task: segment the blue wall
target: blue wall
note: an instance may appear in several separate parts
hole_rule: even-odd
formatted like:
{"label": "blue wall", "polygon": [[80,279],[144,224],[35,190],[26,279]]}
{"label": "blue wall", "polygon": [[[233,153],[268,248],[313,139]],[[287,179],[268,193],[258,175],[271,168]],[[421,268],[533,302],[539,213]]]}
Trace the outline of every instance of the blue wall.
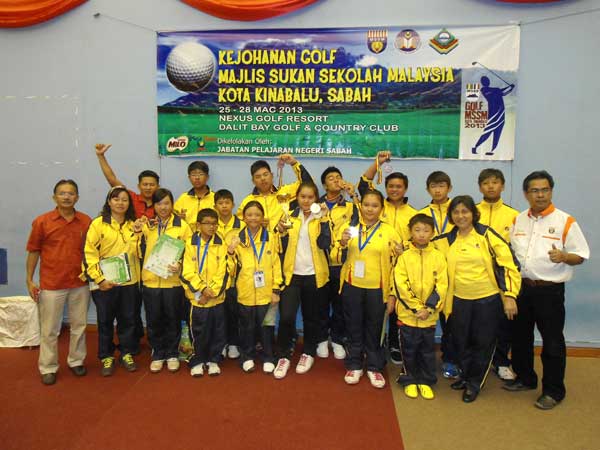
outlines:
{"label": "blue wall", "polygon": [[[189,159],[161,159],[157,157],[155,93],[155,30],[333,27],[404,25],[475,25],[521,21],[521,59],[519,79],[516,155],[514,162],[493,163],[446,161],[404,161],[393,165],[409,175],[411,182],[408,195],[413,206],[422,207],[428,200],[423,183],[429,171],[443,169],[454,179],[454,194],[463,193],[479,196],[475,177],[484,166],[500,167],[507,177],[505,200],[520,210],[527,207],[520,189],[522,178],[532,170],[546,168],[556,177],[555,204],[578,218],[594,254],[599,238],[591,232],[599,228],[596,167],[600,161],[594,129],[599,118],[600,90],[597,84],[600,13],[568,15],[598,7],[598,0],[583,0],[529,6],[504,4],[491,0],[433,0],[423,1],[347,0],[324,0],[291,15],[255,23],[231,22],[208,16],[176,0],[94,0],[49,23],[26,29],[0,30],[0,53],[3,57],[0,88],[0,123],[2,150],[0,154],[0,185],[2,213],[0,224],[0,248],[8,248],[9,284],[0,287],[0,296],[25,294],[25,246],[32,218],[52,207],[51,190],[58,178],[75,178],[81,186],[79,209],[93,216],[99,211],[108,186],[100,174],[93,148],[95,142],[113,142],[108,158],[122,180],[133,187],[141,169],[154,169],[161,174],[162,184],[177,193],[187,189],[185,170]],[[599,296],[593,274],[600,272],[597,261],[593,259],[577,269],[575,279],[568,284],[566,337],[569,342],[600,345]],[[212,188],[229,187],[240,200],[251,188],[247,159],[209,159]],[[327,164],[336,164],[350,181],[357,179],[367,165],[365,161],[339,161],[333,160],[303,160],[310,172],[318,175]],[[569,15],[556,20],[527,24],[541,18]],[[96,316],[93,306],[90,310],[91,321]]]}

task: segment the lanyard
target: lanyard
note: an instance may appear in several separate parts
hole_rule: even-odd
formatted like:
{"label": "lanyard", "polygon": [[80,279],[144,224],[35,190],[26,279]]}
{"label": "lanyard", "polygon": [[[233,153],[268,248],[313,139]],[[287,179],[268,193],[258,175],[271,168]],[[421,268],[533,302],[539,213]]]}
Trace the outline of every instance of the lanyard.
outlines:
{"label": "lanyard", "polygon": [[[444,232],[448,222],[448,214],[446,214],[445,220],[444,220],[441,231],[440,231],[435,215],[433,208],[430,208],[430,210],[434,223],[435,228],[438,234],[442,234]],[[440,208],[440,212],[441,214],[441,210]]]}
{"label": "lanyard", "polygon": [[[201,274],[202,272],[204,263],[207,255],[209,244],[211,239],[208,239],[210,240],[206,241],[205,247],[202,258],[199,264],[199,269],[198,273]],[[202,237],[198,236],[199,244],[197,247],[197,260],[200,260],[200,256],[201,238]]]}
{"label": "lanyard", "polygon": [[360,226],[359,233],[358,245],[359,251],[360,252],[364,249],[375,233],[379,228],[381,224],[380,220],[367,237],[364,243],[365,244],[361,244],[362,234],[362,225]]}
{"label": "lanyard", "polygon": [[167,219],[164,223],[159,217],[158,220],[158,235],[160,238],[161,233],[166,231],[166,230],[168,226],[169,219]]}
{"label": "lanyard", "polygon": [[261,244],[260,253],[258,253],[253,239],[250,234],[250,232],[248,228],[247,230],[248,238],[252,246],[255,255],[257,259],[257,263],[260,264],[260,263],[263,253],[265,245],[266,239],[263,239],[265,230],[263,229],[261,233]]}

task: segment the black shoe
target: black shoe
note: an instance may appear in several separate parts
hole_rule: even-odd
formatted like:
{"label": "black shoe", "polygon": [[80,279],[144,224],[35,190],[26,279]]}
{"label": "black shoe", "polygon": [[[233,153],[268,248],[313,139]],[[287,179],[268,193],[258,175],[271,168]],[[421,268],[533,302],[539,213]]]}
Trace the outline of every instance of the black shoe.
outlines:
{"label": "black shoe", "polygon": [[401,365],[403,362],[402,358],[402,354],[399,349],[395,348],[391,348],[389,353],[390,355],[390,360],[393,364],[397,365]]}
{"label": "black shoe", "polygon": [[542,394],[537,400],[534,404],[537,408],[544,410],[548,410],[552,409],[560,403],[560,401],[558,401],[546,394]]}
{"label": "black shoe", "polygon": [[467,387],[464,391],[462,397],[463,402],[468,403],[475,401],[478,395],[478,392]]}
{"label": "black shoe", "polygon": [[44,385],[51,385],[55,384],[56,380],[56,373],[48,373],[46,374],[42,374],[41,376],[41,380]]}
{"label": "black shoe", "polygon": [[84,376],[87,374],[87,371],[85,367],[86,366],[80,365],[79,366],[69,367],[72,372],[74,375],[79,377]]}
{"label": "black shoe", "polygon": [[513,381],[505,384],[502,388],[508,391],[515,392],[523,391],[532,390],[536,389],[536,387],[529,386],[524,384],[519,380],[515,380]]}
{"label": "black shoe", "polygon": [[450,385],[451,389],[456,390],[461,390],[466,389],[467,385],[465,380],[460,379],[454,382]]}

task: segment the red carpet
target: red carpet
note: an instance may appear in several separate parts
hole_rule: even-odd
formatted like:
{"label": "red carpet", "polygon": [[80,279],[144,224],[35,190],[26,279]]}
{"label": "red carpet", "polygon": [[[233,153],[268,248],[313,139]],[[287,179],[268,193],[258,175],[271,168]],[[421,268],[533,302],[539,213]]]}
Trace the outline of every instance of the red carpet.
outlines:
{"label": "red carpet", "polygon": [[37,370],[38,350],[14,349],[0,349],[0,369],[5,378],[0,385],[0,450],[82,450],[101,449],[112,450],[163,449],[388,449],[401,450],[403,446],[390,389],[377,390],[371,387],[365,375],[358,386],[347,386],[343,380],[343,363],[332,358],[319,360],[307,375],[298,375],[293,372],[296,360],[285,380],[277,380],[260,372],[245,375],[234,360],[222,364],[222,374],[217,377],[192,378],[185,364],[177,374],[168,373],[152,374],[148,371],[149,359],[148,347],[144,344],[142,354],[136,358],[139,368],[136,373],[128,373],[119,366],[112,377],[102,378],[99,373],[99,362],[96,358],[97,335],[93,332],[88,333],[88,376],[78,379],[65,367],[69,332],[63,332],[60,341],[61,366],[56,386],[42,386]]}

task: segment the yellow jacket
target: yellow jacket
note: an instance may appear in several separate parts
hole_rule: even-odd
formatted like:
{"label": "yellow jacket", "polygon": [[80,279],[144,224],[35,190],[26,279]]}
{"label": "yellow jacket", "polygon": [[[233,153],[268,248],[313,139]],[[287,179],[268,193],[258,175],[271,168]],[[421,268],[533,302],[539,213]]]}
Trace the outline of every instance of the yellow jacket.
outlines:
{"label": "yellow jacket", "polygon": [[[493,284],[497,286],[499,294],[517,299],[521,285],[521,276],[519,272],[519,264],[510,247],[492,228],[476,223],[471,233],[475,234],[487,272]],[[451,248],[456,241],[459,229],[455,226],[451,231],[433,239],[433,245],[447,256]],[[454,262],[448,261],[448,269],[449,285],[443,312],[447,315],[451,315],[454,293],[454,277],[457,269]],[[491,257],[494,252],[495,258]]]}
{"label": "yellow jacket", "polygon": [[505,241],[510,242],[510,231],[515,219],[519,214],[520,212],[507,205],[501,199],[494,203],[490,203],[483,201],[478,204],[477,207],[480,213],[479,223],[492,227]]}
{"label": "yellow jacket", "polygon": [[[227,286],[229,277],[227,247],[221,238],[216,234],[209,240],[205,258],[204,255],[207,243],[201,241],[200,235],[195,232],[187,242],[184,255],[183,266],[181,277],[182,284],[187,298],[194,306],[208,308],[224,302],[225,294],[225,290]],[[201,293],[206,288],[210,288],[217,296],[211,299],[204,305],[199,304],[196,298],[196,294]],[[200,273],[199,266],[203,261],[202,272]]]}
{"label": "yellow jacket", "polygon": [[[172,274],[169,278],[164,279],[153,273],[143,268],[143,266],[159,238],[159,230],[158,226],[149,227],[148,224],[144,224],[140,241],[140,251],[144,264],[142,265],[142,284],[147,287],[152,288],[171,288],[181,286],[179,273]],[[192,232],[187,223],[178,216],[171,214],[167,222],[167,228],[161,233],[165,233],[169,236],[186,242],[191,238]]]}
{"label": "yellow jacket", "polygon": [[86,234],[82,267],[83,272],[81,278],[99,284],[105,279],[99,265],[99,260],[109,257],[116,256],[123,253],[127,255],[131,276],[131,281],[122,284],[125,285],[138,284],[140,271],[139,266],[138,243],[139,236],[133,230],[133,221],[126,221],[121,225],[111,216],[99,216],[92,221]]}
{"label": "yellow jacket", "polygon": [[[383,301],[387,303],[387,295],[389,294],[391,285],[391,273],[395,260],[393,250],[394,242],[400,243],[401,239],[396,230],[390,225],[384,222],[380,222],[381,224],[378,231],[372,237],[373,243],[379,242],[382,246],[379,263],[381,270],[379,286],[383,292]],[[343,247],[340,242],[343,232],[348,226],[339,229],[335,240],[333,254],[342,260],[343,264],[340,275],[340,288],[339,292],[341,293],[344,283],[351,282],[352,275],[350,269],[359,257],[358,238],[351,238],[346,247]],[[360,223],[350,222],[349,226],[365,226],[361,221]],[[365,268],[368,273],[369,265],[365,262]]]}
{"label": "yellow jacket", "polygon": [[201,210],[207,208],[214,209],[214,191],[213,193],[207,185],[208,192],[201,198],[197,197],[193,188],[188,191],[181,194],[174,204],[174,211],[180,216],[185,216],[184,219],[188,224],[192,231],[196,231],[197,214]]}
{"label": "yellow jacket", "polygon": [[[331,233],[329,220],[326,216],[319,220],[315,219],[311,220],[308,225],[308,230],[315,273],[317,289],[323,286],[329,281],[329,273],[328,254],[331,244]],[[281,239],[281,247],[283,256],[283,273],[285,285],[289,286],[293,273],[300,229],[303,220],[298,216],[301,214],[300,208],[296,208],[290,215],[290,220],[293,226],[283,234],[279,234]]]}
{"label": "yellow jacket", "polygon": [[[393,273],[391,294],[397,298],[396,311],[399,321],[409,326],[423,328],[434,327],[444,304],[448,287],[447,265],[445,256],[430,243],[425,249],[418,249],[410,242],[408,247],[398,258]],[[418,319],[415,313],[426,308],[430,313],[429,317],[425,320]]]}
{"label": "yellow jacket", "polygon": [[[235,278],[235,285],[237,289],[238,303],[247,306],[267,305],[272,301],[272,292],[280,292],[284,286],[282,277],[281,262],[279,252],[279,239],[262,227],[259,232],[260,239],[255,244],[256,252],[260,255],[263,241],[264,247],[259,265],[254,252],[254,248],[249,240],[247,228],[243,228],[238,234],[241,242],[236,248],[234,255],[235,269],[232,274]],[[254,283],[256,270],[262,271],[265,283],[263,287],[256,288]]]}
{"label": "yellow jacket", "polygon": [[264,195],[260,194],[255,187],[253,192],[243,199],[237,211],[236,215],[243,220],[243,210],[246,204],[251,201],[257,201],[264,207],[265,217],[269,222],[269,231],[272,232],[275,228],[284,212],[276,196],[287,195],[287,204],[296,199],[296,192],[302,181],[313,181],[310,175],[300,163],[296,163],[293,168],[297,178],[296,182],[282,186],[278,189],[273,186],[271,193]]}
{"label": "yellow jacket", "polygon": [[448,199],[445,203],[441,204],[437,204],[431,203],[422,209],[417,212],[422,213],[428,215],[434,219],[434,235],[437,236],[448,232],[453,227],[449,222],[448,213],[448,209],[451,199]]}

